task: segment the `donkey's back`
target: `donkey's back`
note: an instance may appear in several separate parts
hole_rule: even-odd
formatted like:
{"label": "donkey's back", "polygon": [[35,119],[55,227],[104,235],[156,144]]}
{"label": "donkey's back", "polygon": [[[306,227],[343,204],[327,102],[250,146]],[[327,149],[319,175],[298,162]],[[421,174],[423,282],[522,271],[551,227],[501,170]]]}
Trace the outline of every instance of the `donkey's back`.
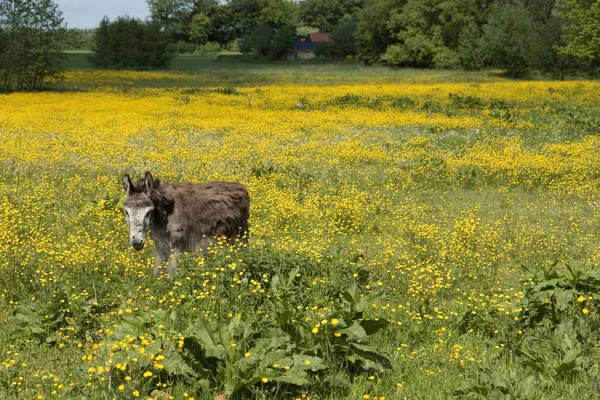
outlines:
{"label": "donkey's back", "polygon": [[225,236],[233,242],[238,239],[243,243],[247,243],[247,238],[250,200],[248,192],[245,186],[236,182],[224,182],[216,181],[205,183],[177,183],[164,185],[159,189],[165,197],[172,200],[172,211],[167,218],[167,232],[173,247],[181,251],[195,251],[205,247],[215,236]]}

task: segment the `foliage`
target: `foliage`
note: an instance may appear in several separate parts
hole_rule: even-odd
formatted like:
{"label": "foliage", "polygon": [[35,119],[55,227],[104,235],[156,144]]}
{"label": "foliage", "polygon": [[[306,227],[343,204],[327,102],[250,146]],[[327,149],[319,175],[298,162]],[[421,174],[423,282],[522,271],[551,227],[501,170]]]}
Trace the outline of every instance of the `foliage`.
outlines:
{"label": "foliage", "polygon": [[296,36],[295,28],[288,26],[282,26],[276,30],[272,37],[272,41],[269,47],[269,55],[272,60],[280,60],[284,59],[291,54],[293,50],[292,43]]}
{"label": "foliage", "polygon": [[129,69],[151,69],[166,68],[172,57],[169,44],[169,34],[161,29],[160,25],[156,22],[146,23],[127,17],[118,17],[114,22],[105,17],[96,30],[94,39],[95,43],[94,53],[90,58],[91,62],[98,68]]}
{"label": "foliage", "polygon": [[0,90],[37,90],[42,89],[49,79],[60,77],[63,70],[64,51],[68,45],[68,40],[62,15],[56,3],[52,0],[25,1],[21,0],[2,0],[0,4]]}
{"label": "foliage", "polygon": [[67,39],[66,37],[68,49],[83,49],[88,50],[93,47],[94,39],[94,29],[88,29],[70,28],[66,30]]}
{"label": "foliage", "polygon": [[[2,99],[0,155],[0,312],[4,326],[0,331],[0,398],[175,398],[214,399],[230,390],[237,399],[420,398],[594,398],[598,392],[598,267],[600,263],[598,130],[599,82],[512,81],[485,74],[365,68],[358,65],[219,63],[207,61],[206,74],[138,71],[70,71],[65,76],[65,88],[86,88],[76,92],[12,93]],[[124,194],[118,178],[125,172],[138,176],[147,168],[164,182],[241,181],[247,186],[252,198],[250,246],[244,247],[215,246],[204,253],[186,254],[174,279],[152,277],[153,242],[138,253],[130,248],[121,205]],[[551,272],[549,260],[561,260]]]}
{"label": "foliage", "polygon": [[331,50],[337,57],[344,58],[349,55],[356,55],[357,52],[355,42],[355,34],[357,29],[358,21],[358,17],[352,17],[339,26],[334,29],[331,34],[332,43],[331,44]]}
{"label": "foliage", "polygon": [[221,51],[221,47],[218,43],[214,42],[208,42],[203,45],[199,46],[196,48],[195,53],[201,55],[212,55],[217,54]]}
{"label": "foliage", "polygon": [[600,17],[600,2],[596,0],[586,0],[582,1],[568,0],[561,3],[561,14],[567,21],[567,25],[565,29],[565,42],[560,49],[561,53],[567,55],[575,57],[585,62],[591,67],[599,68],[600,62],[600,28],[598,24]]}
{"label": "foliage", "polygon": [[366,0],[365,6],[358,14],[359,18],[355,35],[358,54],[360,59],[370,64],[379,62],[381,55],[385,53],[388,46],[392,44],[394,40],[392,33],[388,27],[390,17],[398,8],[397,2],[390,0]]}
{"label": "foliage", "polygon": [[524,6],[518,3],[514,5],[508,3],[494,7],[489,16],[488,23],[484,28],[484,40],[487,46],[493,64],[505,69],[510,77],[520,77],[530,70],[533,62],[531,56],[533,50],[534,42],[532,38],[536,33],[532,28],[533,22]]}
{"label": "foliage", "polygon": [[190,33],[189,31],[190,40],[195,43],[201,45],[205,44],[209,34],[212,28],[212,23],[211,19],[202,13],[198,13],[194,15],[190,24]]}
{"label": "foliage", "polygon": [[157,22],[162,26],[166,28],[173,35],[182,34],[188,30],[187,25],[193,9],[193,2],[186,0],[146,0],[149,8],[151,17],[153,21]]}
{"label": "foliage", "polygon": [[481,70],[487,63],[487,53],[485,45],[485,40],[478,26],[472,22],[467,25],[460,33],[458,43],[457,53],[460,65],[467,70]]}
{"label": "foliage", "polygon": [[252,48],[256,54],[266,57],[269,55],[274,34],[274,30],[269,24],[263,24],[258,26],[251,32],[249,40]]}
{"label": "foliage", "polygon": [[337,27],[341,25],[357,12],[363,8],[363,0],[307,0],[300,3],[300,8],[299,13],[303,24],[313,26],[324,32],[331,32]]}

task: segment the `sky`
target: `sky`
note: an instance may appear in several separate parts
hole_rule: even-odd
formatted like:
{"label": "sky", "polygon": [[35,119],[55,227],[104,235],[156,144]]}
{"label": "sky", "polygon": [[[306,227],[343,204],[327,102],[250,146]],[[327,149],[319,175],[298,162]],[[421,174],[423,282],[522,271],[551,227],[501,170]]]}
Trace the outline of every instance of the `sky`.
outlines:
{"label": "sky", "polygon": [[62,12],[68,27],[73,28],[92,28],[97,26],[102,18],[106,15],[113,19],[120,15],[127,15],[138,18],[145,19],[149,13],[146,0],[55,0]]}

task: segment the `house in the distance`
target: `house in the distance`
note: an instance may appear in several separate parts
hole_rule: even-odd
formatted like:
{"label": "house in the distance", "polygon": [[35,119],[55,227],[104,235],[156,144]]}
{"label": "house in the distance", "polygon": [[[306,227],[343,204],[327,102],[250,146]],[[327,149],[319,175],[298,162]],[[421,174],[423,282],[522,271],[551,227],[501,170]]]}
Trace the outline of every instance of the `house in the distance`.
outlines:
{"label": "house in the distance", "polygon": [[297,41],[291,42],[294,49],[293,59],[298,59],[307,60],[316,58],[315,50],[318,44],[331,41],[329,33],[311,33],[306,37],[300,37]]}

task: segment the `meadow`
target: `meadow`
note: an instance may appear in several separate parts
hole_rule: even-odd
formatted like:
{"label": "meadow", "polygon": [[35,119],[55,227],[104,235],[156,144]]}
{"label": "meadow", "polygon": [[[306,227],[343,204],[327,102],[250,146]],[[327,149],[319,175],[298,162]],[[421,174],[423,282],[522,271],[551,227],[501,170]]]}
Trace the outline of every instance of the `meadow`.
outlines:
{"label": "meadow", "polygon": [[[163,72],[74,71],[66,73],[62,92],[16,93],[0,96],[0,319],[0,397],[4,399],[395,399],[499,398],[508,399],[598,399],[600,307],[600,83],[591,81],[510,81],[482,74],[337,72],[318,69],[295,74],[284,72],[247,81],[231,71],[214,75]],[[120,178],[125,172],[139,178],[147,169],[164,181],[236,180],[246,184],[251,196],[250,243],[247,249],[216,245],[208,255],[188,254],[174,279],[152,277],[154,253],[151,243],[138,253],[130,247],[121,204],[125,197]]]}

